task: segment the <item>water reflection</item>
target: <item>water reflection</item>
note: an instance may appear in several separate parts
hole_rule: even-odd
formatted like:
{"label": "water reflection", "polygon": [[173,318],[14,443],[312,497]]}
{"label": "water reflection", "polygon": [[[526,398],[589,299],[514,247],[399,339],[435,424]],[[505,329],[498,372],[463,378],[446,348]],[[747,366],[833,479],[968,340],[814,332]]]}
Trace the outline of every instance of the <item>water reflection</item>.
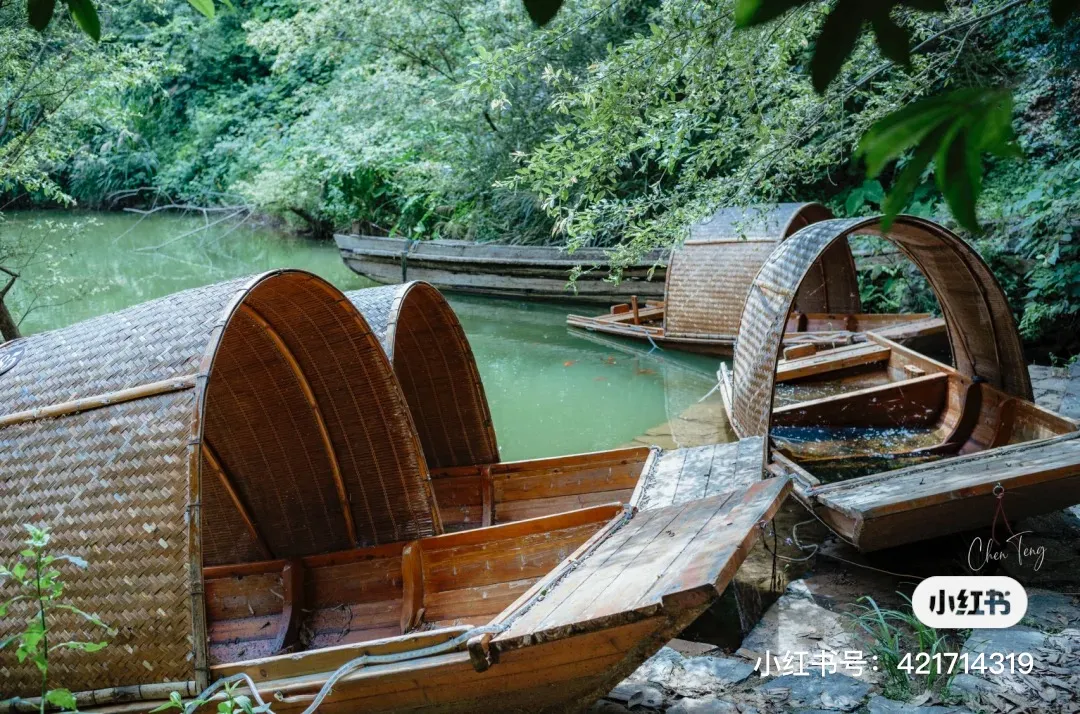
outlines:
{"label": "water reflection", "polygon": [[[669,436],[680,445],[716,439],[704,431],[702,423],[674,419],[714,387],[717,360],[667,351],[652,353],[616,339],[605,345],[564,325],[569,306],[467,296],[450,296],[475,351],[489,399],[503,459],[520,459],[610,448],[626,444],[651,429],[660,443]],[[297,267],[315,272],[346,291],[371,285],[342,265],[334,245],[288,236],[264,227],[219,225],[200,231],[204,218],[157,215],[139,221],[137,216],[122,213],[8,212],[0,222],[0,242],[35,252],[12,296],[12,307],[18,315],[32,307],[21,325],[26,334],[59,327],[188,288],[281,267]]]}

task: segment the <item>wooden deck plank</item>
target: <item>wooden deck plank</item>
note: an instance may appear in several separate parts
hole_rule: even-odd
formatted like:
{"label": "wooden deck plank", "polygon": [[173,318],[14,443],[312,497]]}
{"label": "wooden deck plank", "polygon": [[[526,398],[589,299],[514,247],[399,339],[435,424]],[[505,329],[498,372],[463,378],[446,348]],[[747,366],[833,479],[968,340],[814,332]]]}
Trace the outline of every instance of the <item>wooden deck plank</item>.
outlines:
{"label": "wooden deck plank", "polygon": [[813,356],[790,360],[783,360],[778,363],[775,382],[780,383],[819,375],[847,368],[888,361],[891,351],[890,347],[874,343],[862,343],[855,345],[847,346],[821,352]]}
{"label": "wooden deck plank", "polygon": [[[512,628],[495,639],[508,639],[511,633],[518,635],[531,633],[536,625],[558,609],[566,601],[590,578],[594,569],[603,566],[606,560],[617,554],[618,550],[617,544],[608,539],[596,547],[587,559],[592,567],[577,567],[564,577],[540,600],[532,605],[530,609],[516,620]],[[643,511],[620,529],[620,533],[624,531],[633,532],[646,526],[656,513],[655,511]]]}
{"label": "wooden deck plank", "polygon": [[574,571],[551,587],[544,599],[523,615],[495,642],[540,637],[573,629],[651,616],[671,597],[689,607],[703,606],[718,595],[717,585],[726,585],[751,544],[758,521],[770,518],[791,488],[789,479],[772,479],[756,482],[752,488],[656,509],[639,511],[624,528],[615,532],[593,552],[581,560]]}
{"label": "wooden deck plank", "polygon": [[749,488],[762,477],[762,441],[760,437],[752,437],[740,441],[673,450],[661,455],[653,472],[642,485],[639,499],[635,505],[642,509],[661,508],[734,490]]}
{"label": "wooden deck plank", "polygon": [[859,514],[870,518],[900,511],[922,508],[939,503],[990,492],[999,481],[1007,488],[1034,484],[1080,474],[1080,432],[1051,439],[988,450],[954,458],[944,464],[933,462],[886,473],[818,487],[813,492],[813,496],[824,504],[850,514]]}
{"label": "wooden deck plank", "polygon": [[562,603],[560,607],[543,620],[536,622],[534,629],[555,628],[587,619],[582,612],[602,594],[606,592],[613,581],[617,579],[630,564],[636,562],[640,553],[671,526],[685,506],[676,506],[672,508],[640,513],[646,517],[642,527],[634,530],[622,529],[609,538],[595,555],[604,555],[601,567],[590,568],[591,562],[587,558],[585,568],[580,568],[589,574]]}
{"label": "wooden deck plank", "polygon": [[758,536],[758,524],[771,518],[792,486],[788,479],[770,479],[759,483],[725,501],[707,521],[701,523],[695,536],[676,556],[662,573],[657,576],[649,590],[640,597],[635,606],[642,607],[655,602],[660,602],[671,596],[683,597],[696,591],[711,588],[718,595],[726,586]]}
{"label": "wooden deck plank", "polygon": [[734,499],[734,494],[729,493],[708,499],[691,501],[669,510],[670,520],[646,542],[604,589],[597,592],[583,611],[575,612],[575,617],[588,620],[635,610],[659,603],[659,598],[648,599],[657,581],[671,574],[671,567],[686,550],[691,547],[703,528]]}
{"label": "wooden deck plank", "polygon": [[932,426],[943,412],[948,394],[949,375],[938,373],[865,388],[843,394],[805,401],[774,409],[772,425],[794,427],[917,427]]}

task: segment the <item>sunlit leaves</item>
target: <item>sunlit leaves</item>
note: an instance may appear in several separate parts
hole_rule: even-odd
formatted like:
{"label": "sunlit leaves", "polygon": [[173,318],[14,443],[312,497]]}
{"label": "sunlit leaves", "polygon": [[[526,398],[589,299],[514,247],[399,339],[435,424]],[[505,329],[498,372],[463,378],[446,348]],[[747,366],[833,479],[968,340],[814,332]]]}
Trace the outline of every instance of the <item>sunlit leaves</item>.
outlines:
{"label": "sunlit leaves", "polygon": [[96,41],[100,41],[101,30],[100,21],[95,7],[91,0],[66,0],[73,18],[78,26],[90,37]]}
{"label": "sunlit leaves", "polygon": [[858,153],[864,158],[869,177],[876,177],[890,163],[912,149],[913,153],[898,175],[883,205],[886,224],[890,223],[908,201],[923,173],[933,161],[935,180],[953,215],[962,226],[973,231],[979,231],[976,207],[982,188],[982,153],[1005,157],[1019,154],[1012,128],[1012,96],[1010,90],[969,88],[957,90],[916,102],[881,119],[867,131],[860,143]]}
{"label": "sunlit leaves", "polygon": [[77,708],[75,696],[68,689],[52,689],[47,692],[45,696],[46,701],[66,711],[77,711]]}
{"label": "sunlit leaves", "polygon": [[[884,0],[871,2],[864,0],[837,0],[829,12],[815,41],[815,47],[810,69],[814,88],[822,93],[839,73],[841,68],[852,52],[866,25],[872,27],[878,47],[883,55],[897,64],[906,65],[910,60],[910,33],[893,19],[892,14],[897,7],[902,6],[921,11],[945,11],[945,0]],[[789,10],[802,5],[817,4],[816,0],[736,0],[735,13],[736,24],[743,27],[759,25],[775,19]]]}
{"label": "sunlit leaves", "polygon": [[[101,34],[100,18],[93,0],[63,0],[68,7],[74,22],[84,33],[95,41],[99,41]],[[42,32],[49,26],[54,14],[56,0],[26,0],[29,25]],[[214,0],[187,0],[192,7],[209,19],[213,19],[215,15]],[[561,4],[560,0],[553,3],[538,2],[537,6],[555,5],[548,19],[555,14]],[[228,8],[234,8],[230,0],[221,0]]]}
{"label": "sunlit leaves", "polygon": [[538,25],[542,26],[548,23],[557,14],[563,3],[563,0],[523,0],[526,10],[533,21]]}
{"label": "sunlit leaves", "polygon": [[[97,616],[83,611],[75,606],[58,601],[64,590],[60,570],[50,565],[54,563],[69,563],[85,568],[87,562],[80,557],[62,555],[54,556],[44,551],[51,538],[48,529],[25,523],[29,536],[25,543],[28,547],[19,553],[20,560],[10,567],[0,566],[0,576],[13,579],[24,592],[6,601],[2,608],[2,616],[6,617],[11,606],[17,603],[25,618],[23,628],[0,643],[0,651],[11,644],[16,644],[16,658],[19,663],[32,663],[41,674],[42,689],[45,690],[48,679],[50,653],[58,649],[76,650],[85,653],[94,653],[106,647],[105,641],[65,641],[48,646],[46,635],[51,629],[51,618],[56,609],[76,614],[85,620],[114,634]],[[63,710],[77,711],[75,696],[66,689],[51,689],[44,692],[44,700]]]}
{"label": "sunlit leaves", "polygon": [[212,20],[215,16],[215,6],[213,0],[188,0],[191,6],[207,18]]}

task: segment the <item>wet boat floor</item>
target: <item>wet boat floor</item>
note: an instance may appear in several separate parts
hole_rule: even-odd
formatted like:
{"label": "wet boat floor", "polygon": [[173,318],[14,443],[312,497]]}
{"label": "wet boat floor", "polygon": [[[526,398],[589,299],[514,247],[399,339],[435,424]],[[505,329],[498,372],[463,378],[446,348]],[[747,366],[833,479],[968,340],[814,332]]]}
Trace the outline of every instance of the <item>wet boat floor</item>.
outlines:
{"label": "wet boat floor", "polygon": [[771,434],[774,444],[784,453],[824,483],[834,483],[871,474],[895,470],[944,458],[948,454],[912,454],[911,452],[938,445],[940,437],[933,428],[877,428],[855,427],[836,428],[818,427],[773,427]]}

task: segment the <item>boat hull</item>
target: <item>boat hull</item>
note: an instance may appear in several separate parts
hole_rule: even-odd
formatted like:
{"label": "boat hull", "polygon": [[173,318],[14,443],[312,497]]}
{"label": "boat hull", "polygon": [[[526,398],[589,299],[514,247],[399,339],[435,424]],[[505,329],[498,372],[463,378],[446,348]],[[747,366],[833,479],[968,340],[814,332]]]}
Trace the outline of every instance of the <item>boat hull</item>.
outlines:
{"label": "boat hull", "polygon": [[[730,358],[733,354],[736,337],[729,335],[670,335],[663,326],[663,307],[644,309],[659,310],[658,317],[654,316],[650,323],[634,324],[626,320],[628,312],[624,310],[594,317],[571,314],[567,316],[567,326],[574,328],[657,345],[662,348]],[[876,322],[888,326],[877,331],[904,345],[925,353],[938,354],[948,346],[945,325],[943,319],[898,314],[894,315],[858,315],[864,321]],[[825,329],[801,331],[793,324],[785,335],[783,345],[789,347],[800,345],[812,345],[814,350],[827,350],[849,344],[865,342],[865,332],[844,330],[841,321],[837,321],[840,327],[829,326]]]}
{"label": "boat hull", "polygon": [[[776,383],[815,390],[818,384],[835,393],[807,392],[813,397],[773,408],[773,426],[788,427],[931,429],[933,445],[893,447],[890,457],[926,456],[927,462],[837,481],[818,480],[831,464],[872,455],[853,443],[821,442],[820,451],[773,442],[771,472],[793,476],[795,497],[838,534],[865,553],[964,531],[990,528],[997,519],[999,532],[1010,530],[1000,518],[1000,508],[1009,522],[1065,508],[1080,502],[1080,434],[1077,423],[981,383],[966,380],[952,368],[871,333],[867,343],[778,363]],[[731,403],[731,376],[724,372],[721,391],[726,405]],[[783,451],[794,448],[802,449],[799,456]]]}
{"label": "boat hull", "polygon": [[[627,300],[632,294],[655,299],[663,297],[666,269],[658,264],[662,255],[655,251],[643,261],[624,270],[619,284],[609,281],[608,258],[604,250],[583,248],[571,255],[555,247],[488,245],[457,241],[411,241],[406,239],[340,235],[335,237],[343,260],[351,270],[378,283],[394,284],[411,280],[425,281],[443,290],[473,294],[526,299],[569,300],[602,304]],[[571,286],[571,270],[580,265],[583,270]]]}

